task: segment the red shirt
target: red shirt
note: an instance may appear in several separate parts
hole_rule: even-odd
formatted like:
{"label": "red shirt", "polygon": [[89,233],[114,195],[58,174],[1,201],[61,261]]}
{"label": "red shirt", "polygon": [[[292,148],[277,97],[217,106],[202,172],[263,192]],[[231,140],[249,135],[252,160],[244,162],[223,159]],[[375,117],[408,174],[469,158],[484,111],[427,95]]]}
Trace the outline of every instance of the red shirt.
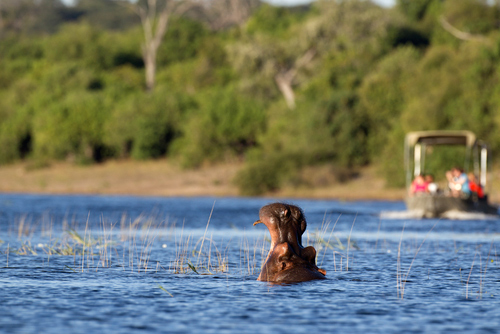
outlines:
{"label": "red shirt", "polygon": [[484,197],[484,193],[482,187],[479,185],[473,182],[469,181],[469,187],[471,191],[477,193],[479,199]]}

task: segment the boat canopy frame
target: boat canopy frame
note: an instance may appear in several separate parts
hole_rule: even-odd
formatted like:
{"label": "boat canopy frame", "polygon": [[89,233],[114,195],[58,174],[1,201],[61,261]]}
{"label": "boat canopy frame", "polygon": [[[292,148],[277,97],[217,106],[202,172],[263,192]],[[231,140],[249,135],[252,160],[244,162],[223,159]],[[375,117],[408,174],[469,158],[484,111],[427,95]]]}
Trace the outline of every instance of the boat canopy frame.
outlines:
{"label": "boat canopy frame", "polygon": [[469,163],[472,157],[474,158],[473,165],[474,173],[479,176],[481,186],[486,190],[487,176],[487,171],[488,149],[487,145],[482,141],[478,140],[473,132],[465,130],[459,131],[436,130],[434,131],[419,131],[407,133],[404,146],[405,156],[406,184],[408,188],[411,184],[413,178],[424,171],[425,161],[425,151],[427,146],[446,145],[464,146],[466,150],[464,165],[464,170],[467,172],[469,168]]}

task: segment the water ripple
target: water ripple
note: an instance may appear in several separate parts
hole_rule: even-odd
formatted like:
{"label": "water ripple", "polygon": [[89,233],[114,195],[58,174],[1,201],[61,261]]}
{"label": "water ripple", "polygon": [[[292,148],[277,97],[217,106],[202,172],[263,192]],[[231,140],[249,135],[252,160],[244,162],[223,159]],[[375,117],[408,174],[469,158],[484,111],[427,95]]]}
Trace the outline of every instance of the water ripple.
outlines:
{"label": "water ripple", "polygon": [[[499,220],[447,221],[379,218],[379,212],[402,210],[402,202],[345,202],[302,200],[294,201],[304,208],[308,221],[308,231],[303,242],[318,249],[318,263],[327,270],[327,280],[283,285],[270,284],[256,281],[260,266],[268,248],[267,231],[251,225],[256,218],[260,207],[273,199],[152,198],[85,196],[0,195],[0,315],[0,332],[87,333],[91,332],[126,333],[133,331],[181,333],[192,332],[215,333],[309,333],[313,332],[364,333],[436,332],[495,333],[500,327],[498,312],[500,305],[500,263],[498,258],[500,227]],[[87,240],[93,243],[91,255],[77,242],[72,256],[49,255],[49,248],[68,238],[68,228],[72,227],[83,237],[90,212],[89,229],[93,230]],[[131,223],[153,221],[153,227],[130,230]],[[103,222],[114,224],[112,230],[102,231]],[[214,213],[207,229],[207,220],[215,201]],[[199,240],[205,240],[201,257]],[[114,241],[105,246],[104,237]],[[18,228],[21,221],[28,231]],[[198,272],[194,272],[188,265],[188,260]],[[123,216],[127,229],[121,228]]]}

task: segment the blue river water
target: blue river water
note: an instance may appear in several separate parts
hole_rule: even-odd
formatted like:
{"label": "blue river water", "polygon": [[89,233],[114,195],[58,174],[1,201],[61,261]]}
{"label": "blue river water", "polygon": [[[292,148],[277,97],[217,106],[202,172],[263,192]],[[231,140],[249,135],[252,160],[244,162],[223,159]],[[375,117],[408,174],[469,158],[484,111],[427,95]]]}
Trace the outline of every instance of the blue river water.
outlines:
{"label": "blue river water", "polygon": [[276,201],[270,198],[163,198],[157,197],[0,194],[0,333],[86,333],[95,332],[118,333],[142,332],[147,333],[304,333],[321,332],[344,333],[499,333],[500,326],[500,220],[496,218],[451,220],[419,220],[400,215],[383,215],[384,212],[402,212],[405,208],[402,202],[374,201],[288,200],[304,209],[308,225],[302,244],[316,247],[318,266],[327,270],[327,280],[285,285],[277,285],[256,281],[262,262],[269,248],[269,234],[264,225],[253,226],[261,206]]}

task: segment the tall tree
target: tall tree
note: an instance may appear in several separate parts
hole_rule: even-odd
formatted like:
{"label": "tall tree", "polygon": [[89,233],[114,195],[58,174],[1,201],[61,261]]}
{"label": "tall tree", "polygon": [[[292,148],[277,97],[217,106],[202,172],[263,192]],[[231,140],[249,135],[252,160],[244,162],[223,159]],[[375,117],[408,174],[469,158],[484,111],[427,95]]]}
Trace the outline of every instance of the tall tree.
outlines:
{"label": "tall tree", "polygon": [[287,104],[290,109],[295,109],[295,94],[293,88],[293,84],[299,70],[309,64],[312,60],[316,54],[316,50],[313,47],[304,53],[300,58],[296,59],[292,64],[286,67],[281,67],[275,75],[274,77],[275,81]]}
{"label": "tall tree", "polygon": [[210,27],[215,30],[222,30],[236,25],[237,26],[242,25],[251,15],[260,4],[260,1],[256,0],[211,0],[208,5],[207,14]]}
{"label": "tall tree", "polygon": [[160,46],[167,31],[169,22],[173,15],[182,15],[192,8],[199,6],[198,2],[194,0],[185,0],[181,1],[171,0],[147,0],[130,3],[126,0],[122,0],[124,4],[128,5],[137,13],[140,18],[144,35],[143,43],[141,47],[142,51],[142,55],[145,67],[146,87],[148,91],[154,90],[155,84],[157,53]]}

